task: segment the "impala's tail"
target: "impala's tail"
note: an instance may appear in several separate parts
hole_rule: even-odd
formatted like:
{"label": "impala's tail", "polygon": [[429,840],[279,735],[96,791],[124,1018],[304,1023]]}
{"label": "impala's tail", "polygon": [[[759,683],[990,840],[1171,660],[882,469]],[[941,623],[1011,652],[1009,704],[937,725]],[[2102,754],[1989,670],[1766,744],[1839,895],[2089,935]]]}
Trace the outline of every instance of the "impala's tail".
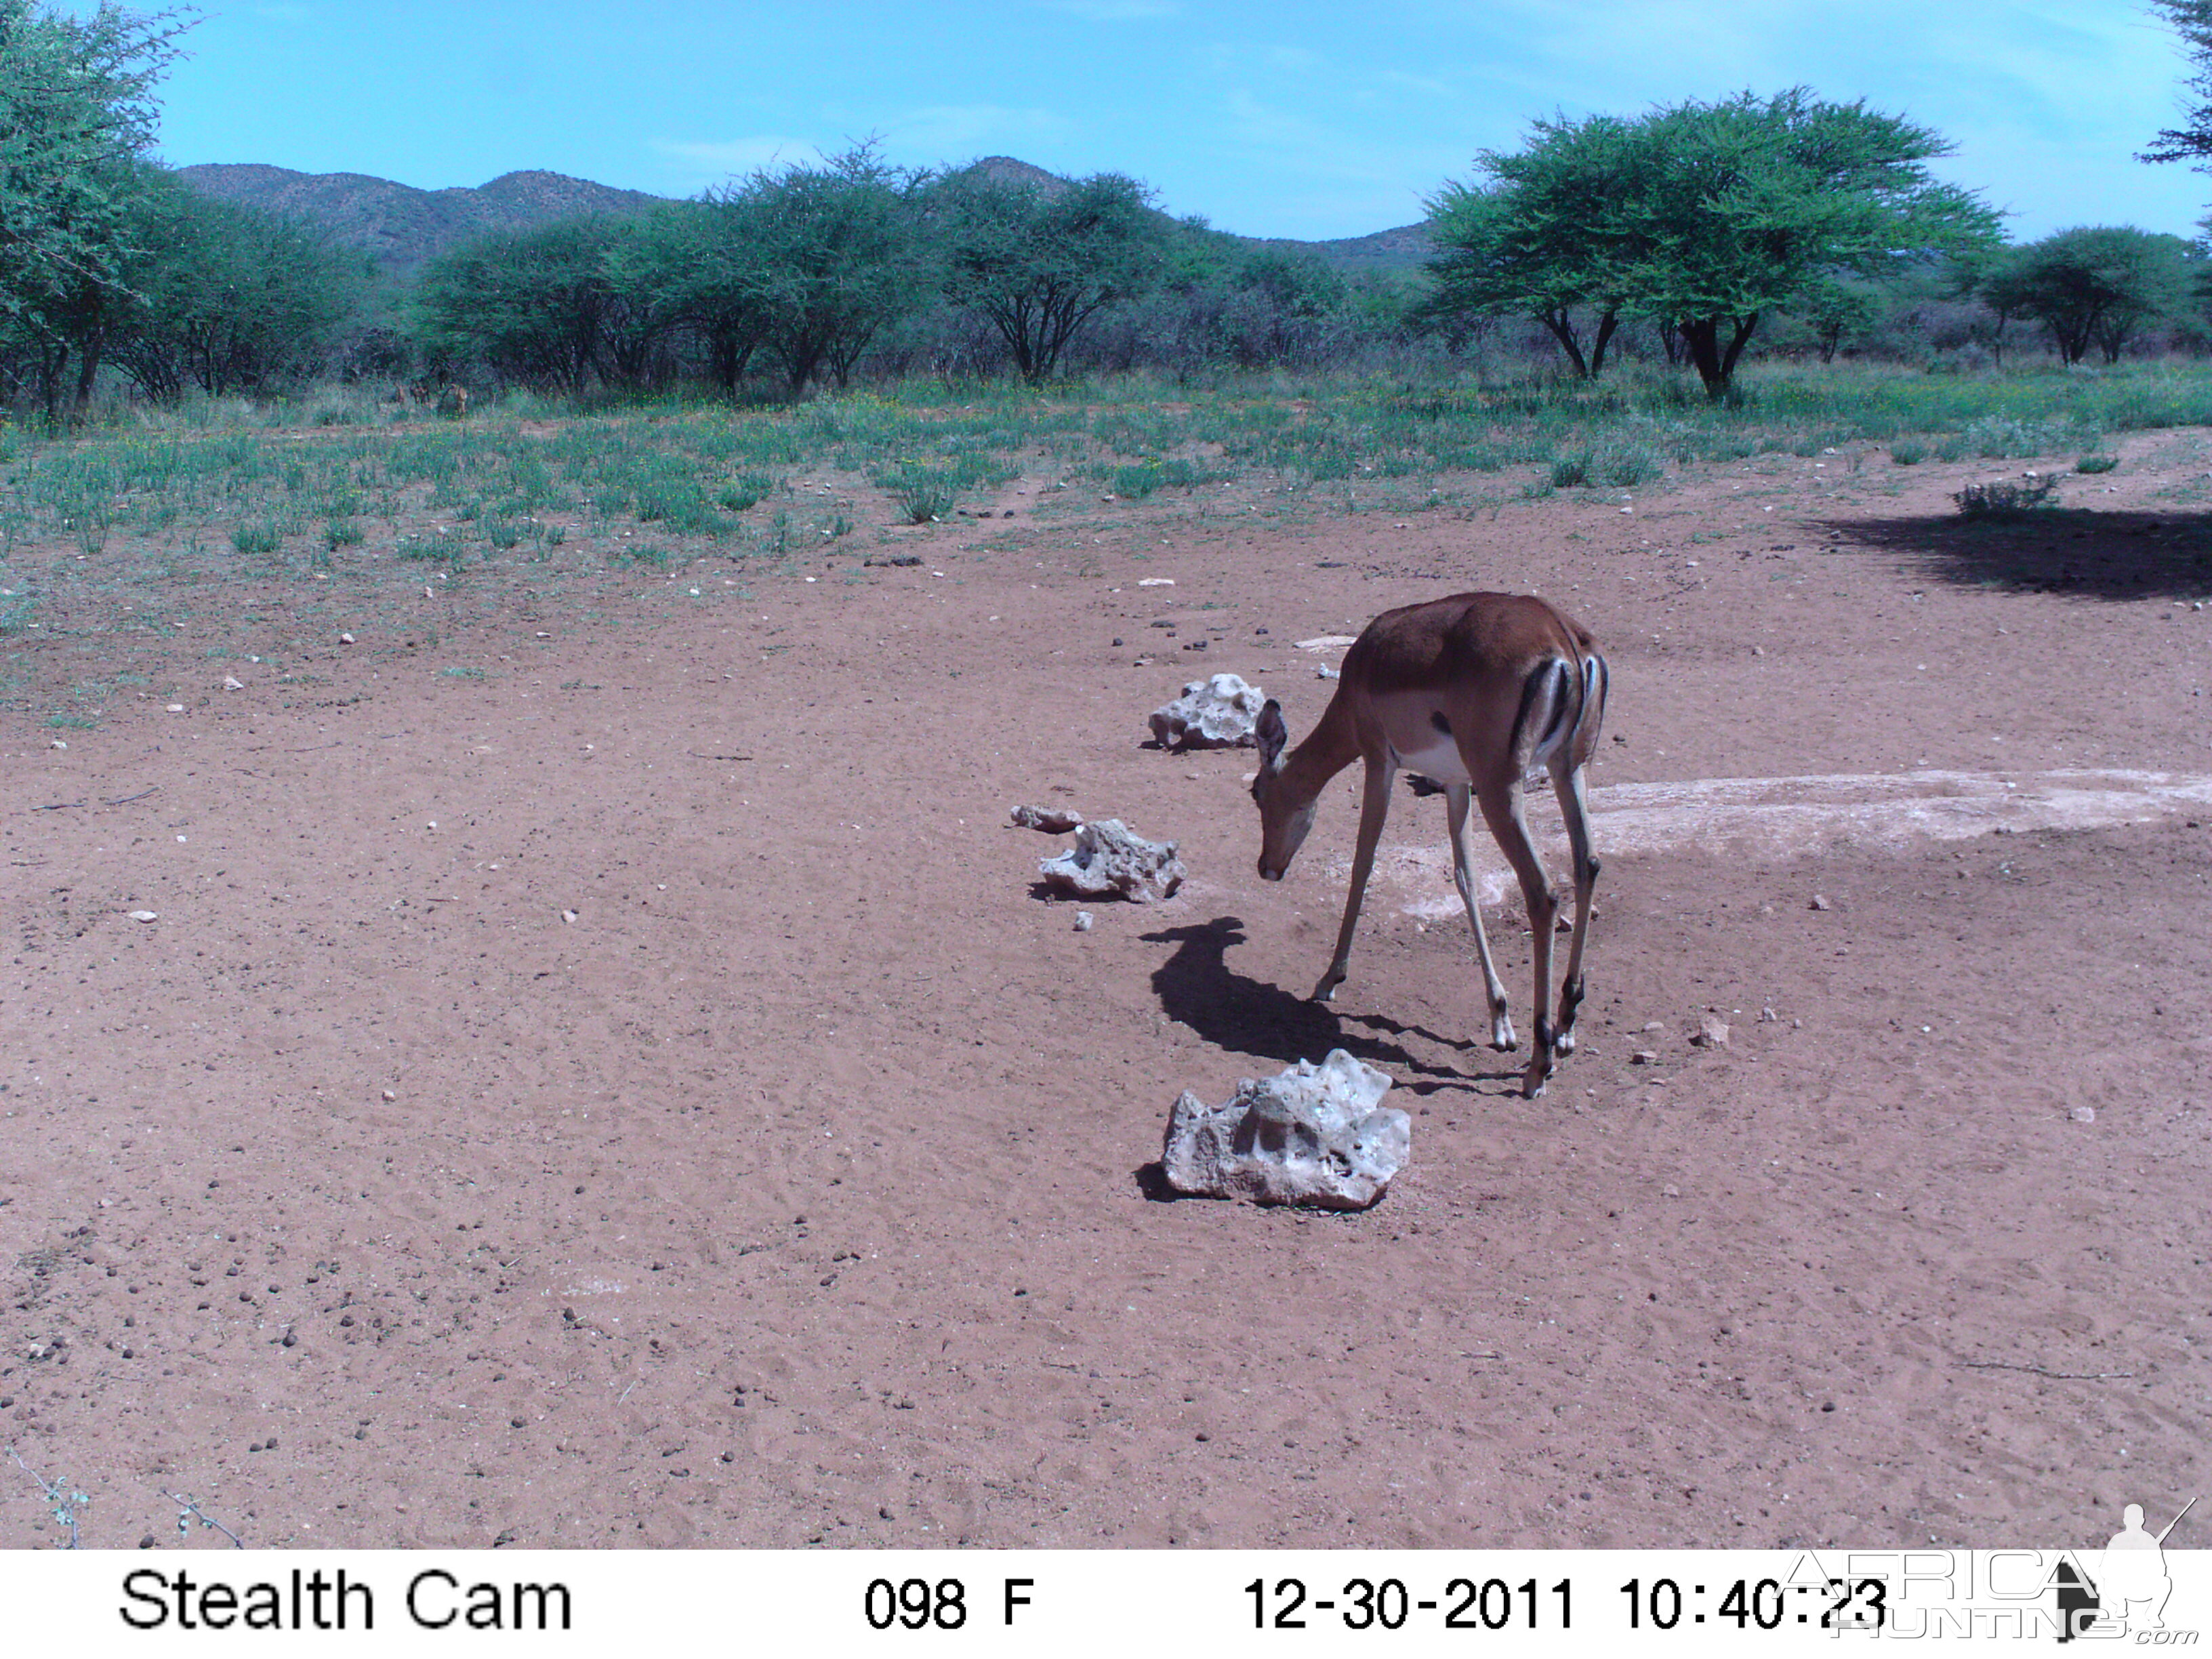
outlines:
{"label": "impala's tail", "polygon": [[1527,677],[1513,732],[1513,754],[1520,759],[1524,774],[1533,774],[1553,765],[1557,756],[1581,757],[1600,735],[1610,673],[1602,657],[1591,652],[1573,661],[1558,655],[1540,662]]}

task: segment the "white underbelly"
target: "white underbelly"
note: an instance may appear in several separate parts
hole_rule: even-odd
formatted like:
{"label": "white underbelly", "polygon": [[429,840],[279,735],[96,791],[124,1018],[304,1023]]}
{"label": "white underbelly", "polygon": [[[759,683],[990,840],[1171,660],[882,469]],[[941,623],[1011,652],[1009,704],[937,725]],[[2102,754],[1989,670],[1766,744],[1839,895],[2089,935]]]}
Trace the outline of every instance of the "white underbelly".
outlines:
{"label": "white underbelly", "polygon": [[1447,786],[1468,785],[1471,782],[1456,744],[1449,738],[1438,733],[1426,747],[1411,750],[1401,749],[1393,744],[1391,752],[1395,763],[1401,769],[1418,773]]}

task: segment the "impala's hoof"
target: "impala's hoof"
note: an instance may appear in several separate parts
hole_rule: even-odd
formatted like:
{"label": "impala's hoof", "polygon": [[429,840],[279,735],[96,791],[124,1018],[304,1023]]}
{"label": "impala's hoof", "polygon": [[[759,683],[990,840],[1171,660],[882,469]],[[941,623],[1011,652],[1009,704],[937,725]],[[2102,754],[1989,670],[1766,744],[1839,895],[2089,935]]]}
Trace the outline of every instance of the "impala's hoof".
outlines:
{"label": "impala's hoof", "polygon": [[1510,1018],[1502,1012],[1493,1018],[1493,1029],[1489,1046],[1495,1051],[1502,1053],[1510,1052],[1517,1048],[1517,1038]]}
{"label": "impala's hoof", "polygon": [[1522,1091],[1524,1099],[1532,1099],[1540,1097],[1546,1091],[1548,1079],[1541,1077],[1531,1077],[1523,1079]]}
{"label": "impala's hoof", "polygon": [[1310,1000],[1320,1003],[1328,1003],[1333,1000],[1334,991],[1341,981],[1340,977],[1326,977],[1316,986]]}
{"label": "impala's hoof", "polygon": [[1555,1040],[1555,1052],[1561,1059],[1572,1054],[1575,1049],[1576,1040],[1571,1033],[1563,1032]]}

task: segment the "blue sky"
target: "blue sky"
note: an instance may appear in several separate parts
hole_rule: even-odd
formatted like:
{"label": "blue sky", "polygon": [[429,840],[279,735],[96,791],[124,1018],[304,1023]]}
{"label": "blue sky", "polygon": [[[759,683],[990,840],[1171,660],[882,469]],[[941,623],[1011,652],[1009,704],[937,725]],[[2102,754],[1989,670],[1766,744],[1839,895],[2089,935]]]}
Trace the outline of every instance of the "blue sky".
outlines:
{"label": "blue sky", "polygon": [[1196,0],[981,0],[963,4],[635,3],[618,6],[569,0],[264,0],[207,6],[166,87],[161,152],[169,162],[262,161],[308,172],[356,171],[427,187],[480,184],[509,170],[541,167],[659,194],[684,195],[775,159],[805,159],[875,133],[893,161],[925,166],[1006,153],[1067,174],[1121,170],[1152,184],[1163,206],[1243,234],[1320,238],[1353,235],[1419,219],[1422,198],[1486,148],[1516,148],[1533,116],[1636,112],[1657,103],[1802,84],[1931,125],[1958,146],[1938,172],[1986,193],[2019,239],[2080,223],[2124,223],[2190,235],[2212,201],[2212,176],[2132,160],[2158,129],[2179,119],[2185,64],[2171,33],[2136,0],[1408,0],[1198,3]]}

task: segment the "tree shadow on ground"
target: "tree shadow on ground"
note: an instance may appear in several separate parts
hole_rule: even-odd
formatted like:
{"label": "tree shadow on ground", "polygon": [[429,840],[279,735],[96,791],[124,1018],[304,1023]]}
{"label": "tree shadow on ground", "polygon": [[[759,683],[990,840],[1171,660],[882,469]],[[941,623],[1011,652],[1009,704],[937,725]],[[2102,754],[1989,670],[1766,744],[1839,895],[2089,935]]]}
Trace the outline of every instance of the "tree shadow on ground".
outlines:
{"label": "tree shadow on ground", "polygon": [[1952,584],[2028,592],[2073,594],[2105,600],[2212,598],[2212,513],[2106,509],[2031,508],[2005,518],[1970,518],[1959,514],[1877,520],[1828,520],[1824,524],[1851,543],[1898,554],[1924,576]]}
{"label": "tree shadow on ground", "polygon": [[1392,1037],[1417,1036],[1447,1048],[1474,1049],[1477,1044],[1440,1036],[1424,1029],[1373,1016],[1341,1016],[1328,1006],[1234,971],[1224,960],[1228,948],[1246,942],[1240,917],[1225,917],[1141,935],[1146,942],[1173,945],[1176,951],[1154,970],[1152,981],[1164,1012],[1213,1045],[1290,1062],[1322,1060],[1330,1049],[1342,1048],[1361,1060],[1395,1072],[1410,1092],[1425,1095],[1443,1088],[1472,1089],[1479,1083],[1519,1079],[1519,1070],[1471,1073],[1422,1060],[1398,1042],[1361,1033],[1357,1026]]}

